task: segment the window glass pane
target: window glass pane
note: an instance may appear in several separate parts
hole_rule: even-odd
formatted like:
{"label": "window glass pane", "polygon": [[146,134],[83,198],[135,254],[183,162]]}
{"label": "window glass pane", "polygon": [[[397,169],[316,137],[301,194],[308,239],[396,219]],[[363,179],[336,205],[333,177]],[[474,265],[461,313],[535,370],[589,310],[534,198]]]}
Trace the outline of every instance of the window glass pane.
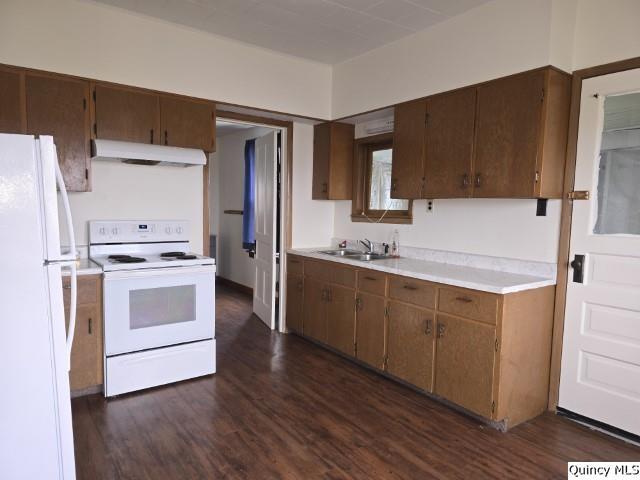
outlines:
{"label": "window glass pane", "polygon": [[196,290],[195,285],[183,285],[171,287],[163,287],[133,290],[129,291],[130,329],[136,329],[186,322],[195,321]]}
{"label": "window glass pane", "polygon": [[392,149],[388,149],[376,150],[372,152],[371,176],[370,183],[369,210],[408,210],[408,200],[391,199],[390,195],[391,187]]}
{"label": "window glass pane", "polygon": [[600,154],[597,191],[598,207],[597,221],[594,230],[594,234],[640,234],[640,92],[606,97],[604,105],[604,124]]}

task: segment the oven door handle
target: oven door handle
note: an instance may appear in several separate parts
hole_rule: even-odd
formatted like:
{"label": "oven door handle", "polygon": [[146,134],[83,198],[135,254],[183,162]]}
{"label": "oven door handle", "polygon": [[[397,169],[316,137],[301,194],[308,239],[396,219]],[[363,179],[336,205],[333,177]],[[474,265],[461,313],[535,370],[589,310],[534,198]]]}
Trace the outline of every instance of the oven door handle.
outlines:
{"label": "oven door handle", "polygon": [[132,279],[156,277],[161,277],[185,275],[202,274],[202,275],[215,274],[215,265],[199,265],[195,266],[176,267],[164,268],[154,268],[133,270],[113,271],[104,272],[104,278],[106,281],[111,280]]}

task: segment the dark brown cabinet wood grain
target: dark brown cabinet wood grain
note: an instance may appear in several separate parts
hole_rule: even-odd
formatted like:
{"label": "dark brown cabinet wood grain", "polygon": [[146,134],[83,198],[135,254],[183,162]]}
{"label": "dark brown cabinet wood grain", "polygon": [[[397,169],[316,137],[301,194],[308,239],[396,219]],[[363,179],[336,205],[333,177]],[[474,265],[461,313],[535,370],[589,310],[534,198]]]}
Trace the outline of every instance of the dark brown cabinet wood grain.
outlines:
{"label": "dark brown cabinet wood grain", "polygon": [[25,133],[26,129],[26,117],[24,91],[24,72],[18,70],[0,66],[0,133]]}
{"label": "dark brown cabinet wood grain", "polygon": [[391,198],[404,199],[421,199],[424,173],[424,159],[427,111],[426,100],[418,100],[397,105],[394,110],[394,130],[391,190]]}
{"label": "dark brown cabinet wood grain", "polygon": [[387,371],[391,374],[416,386],[426,391],[432,391],[433,371],[435,347],[435,334],[436,328],[434,311],[415,307],[398,302],[391,301],[388,306],[388,335],[387,358]]}
{"label": "dark brown cabinet wood grain", "polygon": [[328,286],[327,311],[327,344],[332,347],[352,357],[355,353],[355,307],[356,298],[355,290],[350,288],[334,285]]}
{"label": "dark brown cabinet wood grain", "polygon": [[358,305],[356,319],[356,357],[360,360],[376,368],[380,369],[384,369],[385,351],[385,322],[386,318],[385,303],[385,297],[364,293],[359,291],[357,301]]}
{"label": "dark brown cabinet wood grain", "polygon": [[96,84],[94,88],[95,113],[94,126],[94,133],[96,138],[140,143],[161,144],[160,105],[160,95],[128,87]]}
{"label": "dark brown cabinet wood grain", "polygon": [[89,82],[68,77],[45,74],[37,74],[28,72],[25,77],[27,133],[42,135],[52,135],[57,148],[58,158],[67,189],[71,191],[86,191],[90,189],[89,179],[90,157],[90,142]]}
{"label": "dark brown cabinet wood grain", "polygon": [[288,273],[287,277],[286,316],[288,329],[301,333],[303,332],[303,316],[304,294],[304,285],[302,275]]}
{"label": "dark brown cabinet wood grain", "polygon": [[350,200],[352,196],[352,181],[354,137],[354,125],[335,122],[326,122],[314,126],[313,176],[312,191],[312,198],[318,200]]}
{"label": "dark brown cabinet wood grain", "polygon": [[303,334],[323,343],[327,343],[327,321],[326,292],[325,286],[323,282],[311,277],[305,277],[304,282],[304,315]]}
{"label": "dark brown cabinet wood grain", "polygon": [[472,179],[473,171],[472,162],[476,101],[476,88],[466,88],[450,93],[435,96],[428,99],[427,106],[427,120],[424,176],[425,180],[422,197],[431,199],[440,198],[470,197],[472,193]]}
{"label": "dark brown cabinet wood grain", "polygon": [[201,149],[207,152],[213,152],[215,148],[215,104],[211,102],[196,101],[170,96],[161,96],[160,101],[162,141],[164,145],[180,147]]}

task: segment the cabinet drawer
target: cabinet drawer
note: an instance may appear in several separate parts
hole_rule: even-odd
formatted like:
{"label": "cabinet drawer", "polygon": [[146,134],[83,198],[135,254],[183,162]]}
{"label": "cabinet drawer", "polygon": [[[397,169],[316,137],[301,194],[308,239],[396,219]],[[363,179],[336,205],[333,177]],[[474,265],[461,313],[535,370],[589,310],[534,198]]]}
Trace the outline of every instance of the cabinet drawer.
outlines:
{"label": "cabinet drawer", "polygon": [[435,308],[436,290],[435,286],[429,283],[422,281],[405,277],[391,277],[389,284],[389,296],[390,298],[432,309]]}
{"label": "cabinet drawer", "polygon": [[316,261],[306,261],[304,269],[305,276],[312,277],[327,282],[345,286],[351,288],[355,288],[356,284],[356,273],[355,269],[348,267],[344,267],[332,262]]}
{"label": "cabinet drawer", "polygon": [[498,296],[493,294],[467,290],[461,290],[440,288],[438,310],[459,316],[495,325],[497,320],[498,306]]}
{"label": "cabinet drawer", "polygon": [[358,289],[361,291],[372,293],[377,295],[384,296],[386,292],[386,274],[371,270],[358,270]]}
{"label": "cabinet drawer", "polygon": [[303,275],[303,259],[300,257],[291,255],[287,255],[287,274]]}
{"label": "cabinet drawer", "polygon": [[[79,276],[77,283],[78,288],[77,299],[77,305],[86,304],[93,304],[98,302],[98,285],[99,277],[95,276]],[[63,296],[65,305],[69,305],[70,301],[70,277],[63,277]]]}

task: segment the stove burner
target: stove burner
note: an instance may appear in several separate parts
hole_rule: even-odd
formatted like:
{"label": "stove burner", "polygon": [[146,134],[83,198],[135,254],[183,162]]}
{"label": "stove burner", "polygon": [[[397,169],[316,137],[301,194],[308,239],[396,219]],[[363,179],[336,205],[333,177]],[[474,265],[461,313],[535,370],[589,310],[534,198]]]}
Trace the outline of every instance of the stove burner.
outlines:
{"label": "stove burner", "polygon": [[175,252],[169,252],[161,253],[160,256],[163,257],[181,257],[185,255],[185,252],[181,252],[177,251]]}
{"label": "stove burner", "polygon": [[189,260],[198,258],[195,256],[197,255],[185,254],[175,258],[182,260]]}
{"label": "stove burner", "polygon": [[120,258],[115,258],[114,261],[118,263],[139,263],[146,262],[146,259],[141,257],[124,256],[120,256]]}
{"label": "stove burner", "polygon": [[114,260],[116,260],[124,258],[128,258],[132,257],[130,255],[122,254],[115,254],[113,255],[109,255],[108,258]]}

